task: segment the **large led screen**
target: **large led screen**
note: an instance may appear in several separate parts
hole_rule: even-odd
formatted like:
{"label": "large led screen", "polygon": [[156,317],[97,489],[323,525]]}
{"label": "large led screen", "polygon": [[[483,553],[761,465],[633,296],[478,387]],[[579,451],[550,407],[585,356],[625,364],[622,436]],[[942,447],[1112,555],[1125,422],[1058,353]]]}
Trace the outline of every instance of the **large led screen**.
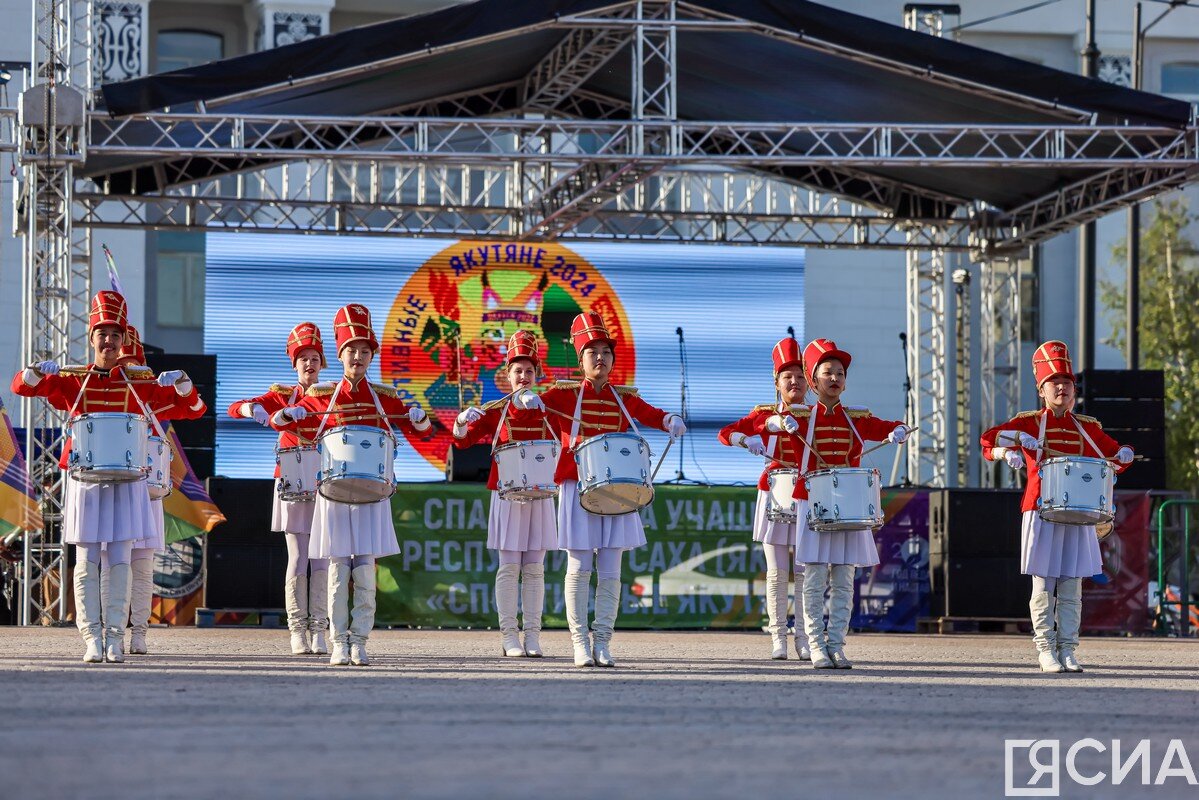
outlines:
{"label": "large led screen", "polygon": [[[400,481],[442,480],[451,427],[461,404],[477,405],[505,394],[501,353],[509,335],[519,328],[531,328],[542,342],[549,381],[574,377],[577,363],[568,338],[571,319],[582,310],[601,312],[618,340],[615,380],[637,386],[645,400],[671,412],[680,408],[685,355],[689,435],[668,453],[657,480],[674,479],[681,470],[687,479],[723,483],[756,481],[762,464],[744,450],[719,446],[715,432],[757,404],[773,401],[770,348],[791,329],[803,340],[804,256],[800,249],[664,245],[465,242],[429,239],[318,237],[269,234],[208,234],[204,345],[218,357],[218,399],[217,472],[230,477],[264,477],[272,474],[274,433],[249,421],[229,419],[223,412],[234,401],[262,393],[274,382],[295,383],[285,351],[287,333],[296,323],[310,319],[323,329],[330,366],[321,376],[325,381],[339,378],[332,320],[337,308],[354,301],[370,308],[382,348],[369,374],[427,409],[437,432],[430,441],[403,441],[395,466]],[[645,433],[656,455],[666,446],[665,434]]]}

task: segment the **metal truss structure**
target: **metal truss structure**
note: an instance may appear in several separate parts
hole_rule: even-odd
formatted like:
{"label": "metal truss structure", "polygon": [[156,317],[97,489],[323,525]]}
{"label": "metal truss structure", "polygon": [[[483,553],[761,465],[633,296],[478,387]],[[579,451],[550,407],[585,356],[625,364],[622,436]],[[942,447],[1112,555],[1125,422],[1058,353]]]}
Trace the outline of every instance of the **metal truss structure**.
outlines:
{"label": "metal truss structure", "polygon": [[[22,96],[16,142],[0,142],[0,151],[15,151],[24,174],[25,354],[27,360],[86,358],[86,300],[90,292],[90,230],[97,228],[231,230],[535,240],[594,240],[896,249],[911,251],[908,298],[914,377],[919,377],[920,432],[910,476],[942,484],[953,478],[945,457],[948,432],[944,258],[960,251],[981,262],[983,403],[987,422],[1016,409],[1019,365],[1019,275],[1014,261],[1038,241],[1196,178],[1199,129],[1093,123],[1091,113],[986,86],[701,8],[680,0],[619,0],[587,14],[554,18],[534,27],[561,31],[561,40],[526,74],[515,80],[356,117],[254,115],[222,111],[230,102],[252,98],[256,90],[201,106],[197,113],[142,113],[118,118],[90,110],[91,7],[87,0],[35,0],[34,79]],[[692,31],[752,33],[922,81],[1028,108],[1060,121],[1036,125],[698,121],[679,118],[679,34]],[[55,431],[52,442],[29,436],[28,463],[46,511],[46,529],[26,538],[24,623],[61,618],[62,592],[51,609],[29,588],[63,569],[58,533],[60,487],[56,458],[62,419],[40,402],[22,404],[27,429]],[[904,170],[1010,169],[1090,172],[1089,176],[1006,210],[892,176]],[[590,78],[620,57],[632,62],[627,99],[584,88]],[[395,64],[424,57],[418,53],[396,57]]]}

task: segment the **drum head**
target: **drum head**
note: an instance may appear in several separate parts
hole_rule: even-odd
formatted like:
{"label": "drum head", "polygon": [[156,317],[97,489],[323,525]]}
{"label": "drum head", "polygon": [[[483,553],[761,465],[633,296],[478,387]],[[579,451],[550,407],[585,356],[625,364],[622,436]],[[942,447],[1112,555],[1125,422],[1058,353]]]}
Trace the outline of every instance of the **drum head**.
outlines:
{"label": "drum head", "polygon": [[389,498],[394,492],[394,485],[370,478],[334,477],[320,481],[319,493],[329,500],[349,504],[368,504]]}
{"label": "drum head", "polygon": [[610,482],[591,487],[585,492],[580,493],[580,505],[586,510],[596,515],[615,516],[636,512],[653,502],[654,491],[651,487],[639,482]]}
{"label": "drum head", "polygon": [[1096,525],[1096,532],[1098,540],[1101,542],[1103,541],[1114,532],[1114,523],[1111,521],[1105,521]]}

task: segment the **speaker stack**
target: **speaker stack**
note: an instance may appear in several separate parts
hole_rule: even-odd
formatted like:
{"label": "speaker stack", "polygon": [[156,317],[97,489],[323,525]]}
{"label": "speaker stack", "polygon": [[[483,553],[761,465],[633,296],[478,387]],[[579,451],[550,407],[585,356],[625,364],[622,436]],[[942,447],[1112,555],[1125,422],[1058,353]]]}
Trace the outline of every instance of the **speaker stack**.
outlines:
{"label": "speaker stack", "polygon": [[491,444],[480,444],[460,449],[451,444],[446,454],[446,479],[450,482],[474,482],[485,483],[489,477],[491,465]]}
{"label": "speaker stack", "polygon": [[1078,375],[1078,412],[1095,417],[1102,423],[1105,432],[1120,443],[1130,445],[1142,458],[1117,478],[1117,489],[1163,489],[1166,485],[1166,450],[1164,373],[1159,370],[1087,370]]}
{"label": "speaker stack", "polygon": [[933,617],[1023,618],[1028,616],[1028,599],[1031,588],[1030,578],[1020,573],[1021,492],[1016,490],[970,489],[935,489],[930,491],[929,523],[931,611]]}
{"label": "speaker stack", "polygon": [[286,569],[287,553],[284,535],[270,531],[273,479],[251,479],[210,478],[207,482],[208,492],[217,506],[225,511],[228,519],[212,534],[206,537],[206,584],[205,607],[211,609],[276,609],[284,607],[283,577]]}

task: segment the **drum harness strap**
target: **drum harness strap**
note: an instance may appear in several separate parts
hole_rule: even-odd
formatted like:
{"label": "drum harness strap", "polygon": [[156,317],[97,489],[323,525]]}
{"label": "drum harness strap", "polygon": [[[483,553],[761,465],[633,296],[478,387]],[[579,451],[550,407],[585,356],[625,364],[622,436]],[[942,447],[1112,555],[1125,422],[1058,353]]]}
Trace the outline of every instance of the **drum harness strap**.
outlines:
{"label": "drum harness strap", "polygon": [[[515,442],[511,429],[510,420],[507,419],[507,413],[509,406],[513,401],[509,401],[504,404],[493,438],[492,451],[494,452],[498,443],[501,430],[503,430],[505,425],[508,425],[508,442]],[[550,438],[545,414],[543,412],[541,422],[543,435],[546,439]]]}
{"label": "drum harness strap", "polygon": [[[377,395],[368,380],[367,387],[376,408],[377,413],[393,440],[398,441],[387,415],[385,414]],[[333,411],[337,405],[342,386],[347,385],[344,377],[337,382],[327,411]],[[318,441],[332,414],[324,414],[312,441]]]}
{"label": "drum harness strap", "polygon": [[[581,419],[583,394],[586,386],[586,379],[580,382],[574,414],[576,421],[572,422],[570,437],[570,447],[573,451],[580,432],[580,424],[578,420]],[[626,409],[615,387],[609,382],[607,386],[613,394],[620,410],[630,425],[636,436],[641,437],[636,423]]]}
{"label": "drum harness strap", "polygon": [[166,435],[157,418],[141,399],[131,384],[130,384],[123,367],[119,367],[121,377],[126,381],[128,389],[137,404],[153,427],[158,437],[166,441]]}
{"label": "drum harness strap", "polygon": [[[847,425],[855,438],[856,438],[863,450],[865,450],[865,445],[864,441],[856,429],[848,412],[842,404],[841,408],[846,420]],[[847,455],[847,463],[848,461],[848,453]]]}
{"label": "drum harness strap", "polygon": [[[1105,458],[1104,454],[1085,430],[1078,421],[1076,417],[1071,413],[1070,416],[1071,420],[1081,436],[1100,458]],[[1048,415],[1053,412],[1047,410],[1040,416],[1038,439],[1043,442],[1045,441]]]}

